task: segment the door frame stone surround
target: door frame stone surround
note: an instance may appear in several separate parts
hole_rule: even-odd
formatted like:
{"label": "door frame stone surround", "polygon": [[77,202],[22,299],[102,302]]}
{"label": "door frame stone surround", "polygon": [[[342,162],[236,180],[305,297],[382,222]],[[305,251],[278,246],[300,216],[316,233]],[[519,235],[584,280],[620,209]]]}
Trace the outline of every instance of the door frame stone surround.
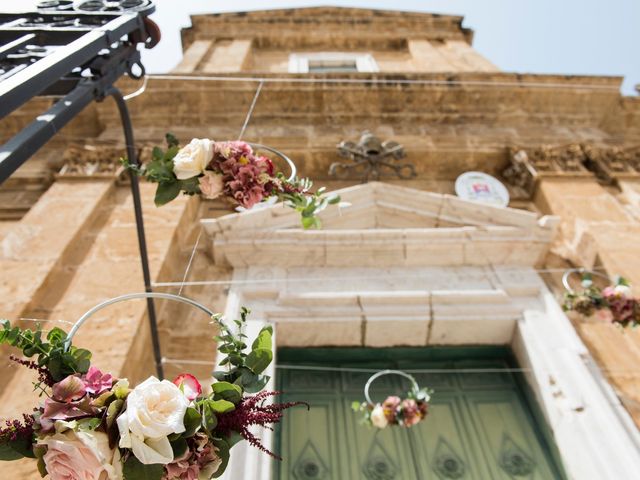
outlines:
{"label": "door frame stone surround", "polygon": [[[490,344],[511,345],[556,442],[567,476],[576,479],[632,479],[640,469],[640,435],[626,410],[604,378],[560,306],[534,268],[552,240],[558,219],[548,217],[538,218],[527,212],[471,204],[452,197],[394,187],[401,225],[394,229],[365,225],[359,229],[350,228],[353,217],[342,218],[344,224],[329,215],[321,234],[296,229],[298,219],[280,206],[203,221],[216,263],[224,263],[235,268],[224,314],[235,319],[242,304],[252,309],[249,335],[268,322],[275,326],[275,346],[370,346],[375,347]],[[236,447],[224,479],[272,479],[271,459],[242,443]],[[425,216],[426,227],[421,221],[425,208],[406,213],[406,203],[416,200],[440,202],[438,218]],[[378,183],[344,189],[342,197],[361,198],[382,187]],[[368,211],[376,222],[390,222],[378,214],[390,205],[381,206],[374,196]],[[449,204],[462,214],[443,222]],[[272,444],[272,433],[265,431],[259,432],[267,446]],[[341,244],[345,247],[342,265],[337,259]],[[268,221],[279,219],[270,229]],[[269,374],[275,377],[276,369],[272,366]],[[424,244],[427,255],[418,248]]]}

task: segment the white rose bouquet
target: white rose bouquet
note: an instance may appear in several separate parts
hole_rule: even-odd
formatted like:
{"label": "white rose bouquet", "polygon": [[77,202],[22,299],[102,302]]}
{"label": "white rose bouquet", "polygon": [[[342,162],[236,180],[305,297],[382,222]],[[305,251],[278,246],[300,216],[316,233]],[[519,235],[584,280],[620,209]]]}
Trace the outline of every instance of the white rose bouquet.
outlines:
{"label": "white rose bouquet", "polygon": [[191,374],[182,374],[172,382],[151,377],[131,389],[126,379],[117,379],[90,365],[90,351],[66,345],[67,334],[56,327],[43,339],[41,330],[34,331],[12,327],[8,321],[1,321],[0,344],[7,343],[22,350],[24,356],[35,360],[22,359],[12,356],[12,360],[38,372],[36,389],[47,395],[43,404],[19,420],[8,421],[0,430],[0,460],[10,461],[26,457],[36,459],[40,473],[53,480],[206,480],[219,477],[225,470],[232,446],[243,439],[274,457],[249,430],[252,425],[266,426],[279,422],[284,410],[300,403],[264,404],[275,392],[262,391],[269,379],[263,373],[272,360],[272,331],[269,326],[261,330],[248,352],[242,332],[249,311],[243,308],[237,334],[226,328],[219,316],[213,317],[220,327],[219,350],[227,354],[220,364],[229,366],[226,371],[215,372],[211,395],[203,395],[200,383]]}
{"label": "white rose bouquet", "polygon": [[155,206],[161,206],[173,200],[181,193],[188,195],[200,195],[205,199],[225,198],[242,209],[247,209],[281,200],[288,206],[300,212],[302,225],[305,229],[321,227],[317,215],[329,205],[339,203],[341,199],[336,195],[325,195],[323,187],[312,193],[312,182],[306,178],[287,179],[282,172],[277,172],[271,159],[256,153],[250,144],[242,141],[215,141],[208,139],[192,139],[190,143],[181,148],[175,136],[166,134],[167,151],[155,146],[152,153],[152,160],[141,168],[123,159],[126,168],[150,181],[158,184],[155,197]]}

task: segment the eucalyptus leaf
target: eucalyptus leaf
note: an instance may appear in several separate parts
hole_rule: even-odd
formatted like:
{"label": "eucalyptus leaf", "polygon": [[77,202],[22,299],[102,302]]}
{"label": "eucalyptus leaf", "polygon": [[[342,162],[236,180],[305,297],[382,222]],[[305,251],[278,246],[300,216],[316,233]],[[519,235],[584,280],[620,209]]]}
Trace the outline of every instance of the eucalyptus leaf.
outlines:
{"label": "eucalyptus leaf", "polygon": [[24,439],[20,439],[15,441],[8,441],[0,444],[0,461],[11,461],[20,459],[29,456],[27,457],[36,458],[31,449],[31,442]]}
{"label": "eucalyptus leaf", "polygon": [[211,410],[217,414],[222,414],[231,411],[235,410],[235,406],[232,402],[225,400],[208,400],[207,404]]}
{"label": "eucalyptus leaf", "polygon": [[141,463],[134,455],[130,455],[126,462],[124,463],[123,468],[124,480],[161,480],[164,474],[164,466],[160,464],[152,464],[146,465]]}
{"label": "eucalyptus leaf", "polygon": [[186,410],[183,423],[185,427],[185,431],[182,435],[183,437],[188,438],[194,435],[198,430],[201,425],[202,421],[202,415],[194,408],[190,407]]}
{"label": "eucalyptus leaf", "polygon": [[188,448],[187,441],[183,438],[179,438],[170,442],[171,448],[172,446],[173,454],[174,458],[178,458],[183,456],[186,452]]}
{"label": "eucalyptus leaf", "polygon": [[173,182],[164,182],[159,184],[156,191],[154,202],[156,206],[161,206],[168,203],[174,199],[179,195],[180,191],[180,185],[177,180]]}
{"label": "eucalyptus leaf", "polygon": [[242,389],[240,386],[232,384],[231,383],[222,381],[212,384],[213,398],[215,400],[223,399],[236,404],[240,402],[242,398]]}
{"label": "eucalyptus leaf", "polygon": [[264,389],[264,388],[269,381],[271,376],[264,375],[260,375],[252,382],[248,384],[243,384],[244,390],[248,393],[255,393],[259,392]]}
{"label": "eucalyptus leaf", "polygon": [[246,363],[247,367],[251,369],[254,373],[259,374],[263,372],[270,364],[273,358],[273,354],[270,348],[259,348],[254,350],[250,353],[246,359]]}
{"label": "eucalyptus leaf", "polygon": [[221,463],[219,467],[213,475],[212,478],[218,478],[223,475],[227,467],[229,461],[230,453],[229,451],[230,449],[228,442],[222,439],[213,439],[212,442],[218,451],[216,452],[217,456],[221,459]]}

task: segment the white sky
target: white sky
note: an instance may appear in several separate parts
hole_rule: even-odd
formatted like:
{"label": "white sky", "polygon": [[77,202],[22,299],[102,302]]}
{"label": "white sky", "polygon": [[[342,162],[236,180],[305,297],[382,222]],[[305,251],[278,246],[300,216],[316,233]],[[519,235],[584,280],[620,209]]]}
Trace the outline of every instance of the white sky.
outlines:
{"label": "white sky", "polygon": [[[181,51],[179,30],[190,24],[189,14],[327,5],[395,9],[461,15],[465,17],[464,25],[475,30],[474,47],[501,69],[508,72],[609,75],[625,76],[623,88],[624,94],[634,94],[634,85],[640,83],[640,0],[359,0],[322,2],[301,0],[156,0],[157,10],[153,17],[160,26],[163,36],[161,43],[152,50],[144,53],[144,60],[148,71],[154,73],[166,72],[179,62]],[[0,7],[4,10],[22,9],[33,0],[0,0]]]}

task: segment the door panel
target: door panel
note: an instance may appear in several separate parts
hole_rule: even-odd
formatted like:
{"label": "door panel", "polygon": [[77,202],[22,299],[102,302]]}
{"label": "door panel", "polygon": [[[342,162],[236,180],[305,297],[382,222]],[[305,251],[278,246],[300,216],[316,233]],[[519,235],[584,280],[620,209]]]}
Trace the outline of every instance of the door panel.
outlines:
{"label": "door panel", "polygon": [[[363,388],[370,374],[356,371],[278,370],[278,390],[284,391],[283,401],[303,400],[311,403],[311,411],[298,407],[287,411],[281,427],[277,432],[277,449],[284,459],[276,465],[275,478],[283,480],[399,480],[453,479],[472,480],[542,480],[564,478],[553,454],[553,447],[535,421],[519,381],[511,373],[460,373],[459,369],[487,367],[502,368],[513,366],[504,357],[504,351],[495,359],[482,358],[477,361],[465,357],[463,349],[451,349],[451,355],[440,352],[437,359],[428,358],[429,349],[368,349],[370,356],[363,355],[363,349],[328,349],[325,357],[321,349],[287,349],[286,353],[277,352],[280,364],[300,367],[310,355],[316,368],[320,365],[379,369],[386,368],[413,369],[453,369],[449,372],[414,375],[421,386],[428,385],[436,390],[427,419],[411,429],[389,428],[380,431],[360,424],[360,416],[351,411],[351,402],[363,400]],[[408,384],[401,377],[383,376],[372,386],[371,395],[376,402],[392,394],[402,394],[408,390]]]}

